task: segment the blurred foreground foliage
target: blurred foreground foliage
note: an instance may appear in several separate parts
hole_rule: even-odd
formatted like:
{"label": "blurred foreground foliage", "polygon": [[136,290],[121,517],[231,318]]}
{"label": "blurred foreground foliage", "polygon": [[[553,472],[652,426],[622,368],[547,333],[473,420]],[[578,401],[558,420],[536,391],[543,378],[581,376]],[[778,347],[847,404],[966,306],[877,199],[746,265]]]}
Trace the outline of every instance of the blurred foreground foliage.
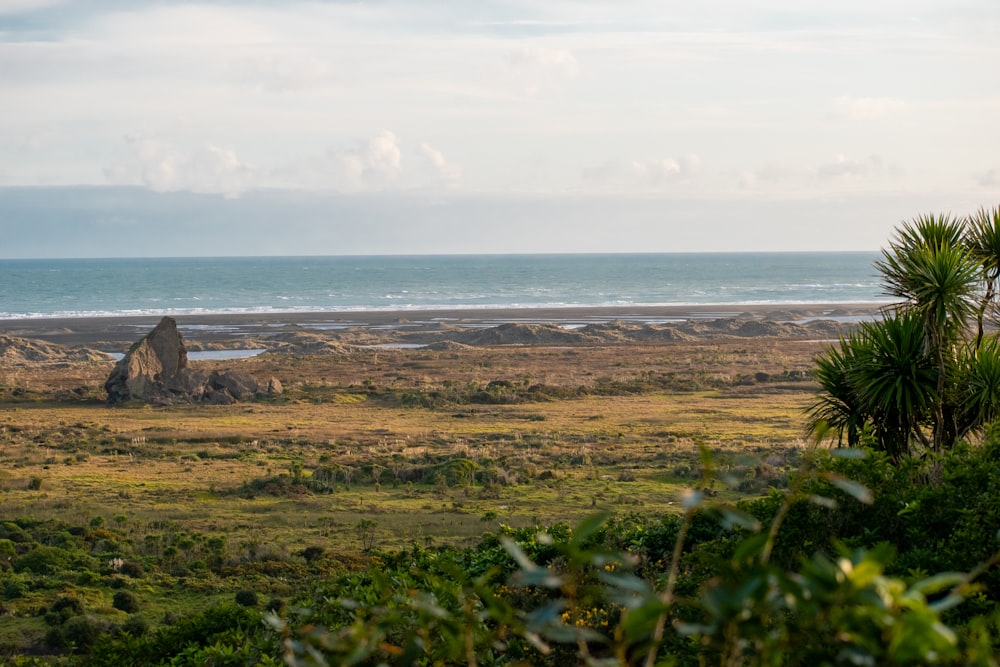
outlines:
{"label": "blurred foreground foliage", "polygon": [[[301,554],[294,595],[260,608],[250,585],[237,595],[237,602],[213,607],[150,629],[141,617],[140,597],[129,598],[128,620],[107,620],[86,600],[70,595],[48,606],[46,612],[48,657],[10,656],[5,664],[124,665],[845,665],[996,665],[1000,646],[1000,576],[996,567],[1000,514],[1000,434],[992,432],[983,443],[897,464],[882,453],[852,449],[812,452],[789,487],[729,506],[708,501],[696,488],[683,501],[683,514],[658,517],[598,515],[574,527],[499,528],[468,549],[419,547],[372,555],[364,566],[338,570],[323,566],[323,549]],[[75,548],[73,532],[40,541],[40,526],[26,520],[2,523],[5,556],[0,593],[21,596],[68,570],[80,581],[99,561]],[[131,561],[110,561],[114,581],[135,587],[164,565],[150,556],[127,577],[119,574]],[[122,538],[105,527],[91,527],[109,545]],[[705,455],[706,486],[712,463]]]}

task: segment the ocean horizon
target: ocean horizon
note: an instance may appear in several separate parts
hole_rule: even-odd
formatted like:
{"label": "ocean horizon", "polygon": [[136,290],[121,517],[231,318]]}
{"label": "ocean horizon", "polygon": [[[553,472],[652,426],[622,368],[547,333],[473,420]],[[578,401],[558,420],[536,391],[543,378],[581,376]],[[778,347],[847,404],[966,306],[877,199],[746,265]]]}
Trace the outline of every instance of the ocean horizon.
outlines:
{"label": "ocean horizon", "polygon": [[886,302],[874,265],[878,252],[749,252],[729,253],[430,255],[61,259],[0,259],[0,319],[69,318],[168,315],[508,309],[519,308],[639,307],[727,305],[788,305]]}

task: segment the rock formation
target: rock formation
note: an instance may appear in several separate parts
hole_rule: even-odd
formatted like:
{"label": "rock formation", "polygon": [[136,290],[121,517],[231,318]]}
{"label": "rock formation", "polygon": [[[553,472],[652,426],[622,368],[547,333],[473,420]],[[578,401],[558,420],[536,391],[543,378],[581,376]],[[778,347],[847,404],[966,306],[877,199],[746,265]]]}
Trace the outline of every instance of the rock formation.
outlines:
{"label": "rock formation", "polygon": [[[114,404],[134,400],[157,404],[202,401],[215,404],[226,404],[254,398],[262,390],[262,385],[253,377],[242,373],[229,372],[208,374],[188,366],[187,351],[175,320],[165,316],[153,330],[133,346],[115,366],[105,384],[109,403]],[[272,377],[263,387],[269,393],[281,393],[281,383]]]}

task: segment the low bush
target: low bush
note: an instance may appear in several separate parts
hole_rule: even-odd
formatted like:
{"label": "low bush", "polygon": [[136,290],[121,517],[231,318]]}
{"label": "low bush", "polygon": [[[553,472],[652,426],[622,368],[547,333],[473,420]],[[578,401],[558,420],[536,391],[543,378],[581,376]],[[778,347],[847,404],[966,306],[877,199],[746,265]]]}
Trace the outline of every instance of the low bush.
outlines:
{"label": "low bush", "polygon": [[234,599],[237,604],[244,607],[255,608],[259,605],[259,601],[257,593],[255,591],[247,589],[243,589],[236,592]]}
{"label": "low bush", "polygon": [[125,590],[119,590],[114,594],[112,604],[114,608],[129,614],[133,614],[139,610],[140,604],[138,597],[132,592]]}

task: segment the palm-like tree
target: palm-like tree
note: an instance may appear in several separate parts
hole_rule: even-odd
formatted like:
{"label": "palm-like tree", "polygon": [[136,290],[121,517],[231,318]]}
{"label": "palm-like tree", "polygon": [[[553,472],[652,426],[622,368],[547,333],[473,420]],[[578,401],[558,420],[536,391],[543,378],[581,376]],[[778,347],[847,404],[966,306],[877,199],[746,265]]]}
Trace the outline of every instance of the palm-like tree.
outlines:
{"label": "palm-like tree", "polygon": [[964,239],[963,221],[946,216],[923,216],[899,229],[895,238],[875,266],[883,275],[883,284],[887,294],[903,299],[894,309],[917,316],[923,322],[925,351],[936,361],[936,380],[932,447],[937,451],[949,444],[947,389],[949,366],[955,355],[955,347],[964,340],[968,320],[978,312],[981,269]]}
{"label": "palm-like tree", "polygon": [[971,433],[982,433],[988,425],[1000,419],[1000,344],[996,337],[986,339],[980,346],[970,346],[966,355],[960,360],[955,418],[954,429],[956,441],[964,438]]}
{"label": "palm-like tree", "polygon": [[926,350],[926,325],[918,313],[901,312],[888,315],[880,321],[862,323],[860,334],[864,346],[850,372],[849,379],[866,413],[871,417],[870,422],[878,446],[894,460],[898,460],[910,452],[910,442],[917,441],[928,446],[928,440],[921,427],[939,404],[938,377],[933,358]]}
{"label": "palm-like tree", "polygon": [[973,256],[981,267],[984,286],[984,293],[977,314],[977,328],[976,347],[981,346],[984,335],[984,319],[987,309],[996,308],[998,282],[1000,282],[1000,207],[996,207],[991,210],[982,208],[967,219],[966,242]]}
{"label": "palm-like tree", "polygon": [[855,333],[841,338],[837,347],[831,347],[826,354],[817,358],[813,374],[823,390],[807,411],[810,419],[809,431],[818,434],[830,430],[837,434],[838,447],[844,444],[845,435],[848,447],[860,446],[864,427],[870,419],[855,390],[851,375],[852,371],[867,355],[867,345],[860,335]]}
{"label": "palm-like tree", "polygon": [[867,429],[872,446],[885,452],[895,461],[909,453],[909,442],[929,443],[922,429],[936,402],[937,377],[933,359],[926,352],[924,322],[917,314],[900,312],[888,314],[882,321],[863,323],[859,330],[841,338],[839,347],[833,347],[817,360],[814,375],[824,390],[808,410],[811,431],[819,433],[828,428],[837,434],[840,445],[846,436],[848,446],[859,446]]}
{"label": "palm-like tree", "polygon": [[896,307],[907,311],[919,313],[927,326],[928,345],[931,349],[944,346],[965,331],[967,319],[975,313],[978,303],[980,268],[963,235],[963,223],[948,216],[923,216],[897,230],[897,236],[874,267],[883,274],[883,286],[888,294],[903,300]]}
{"label": "palm-like tree", "polygon": [[[900,226],[875,266],[882,275],[884,291],[899,301],[883,311],[881,320],[866,323],[817,360],[814,373],[823,391],[809,410],[810,425],[816,433],[825,425],[851,446],[859,444],[863,432],[871,433],[873,443],[898,461],[916,446],[937,451],[950,447],[969,435],[981,432],[990,422],[1000,419],[1000,342],[984,333],[986,310],[997,305],[1000,287],[1000,207],[960,219],[945,215],[924,215]],[[969,325],[974,320],[978,324],[975,337]]]}

